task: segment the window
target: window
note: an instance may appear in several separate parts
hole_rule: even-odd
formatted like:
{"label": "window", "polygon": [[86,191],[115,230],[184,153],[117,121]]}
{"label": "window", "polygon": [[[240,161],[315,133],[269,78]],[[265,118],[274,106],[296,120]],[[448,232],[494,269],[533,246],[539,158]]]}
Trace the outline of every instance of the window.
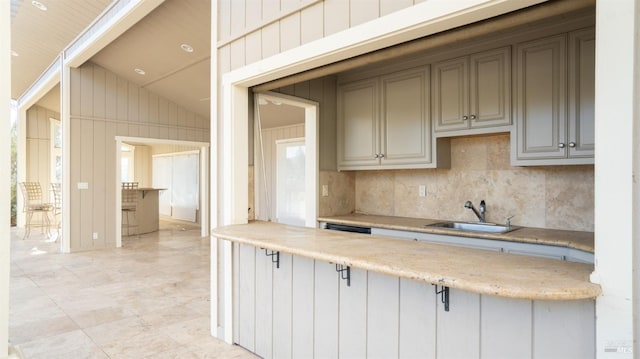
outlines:
{"label": "window", "polygon": [[59,120],[50,117],[50,153],[51,157],[50,164],[50,179],[52,183],[62,183],[62,130],[61,125]]}

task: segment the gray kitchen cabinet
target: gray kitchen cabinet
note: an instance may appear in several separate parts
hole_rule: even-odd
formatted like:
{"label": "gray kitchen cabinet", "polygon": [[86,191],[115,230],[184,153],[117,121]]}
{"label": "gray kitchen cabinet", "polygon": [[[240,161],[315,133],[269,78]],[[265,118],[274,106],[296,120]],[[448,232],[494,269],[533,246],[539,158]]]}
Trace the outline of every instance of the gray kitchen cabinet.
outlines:
{"label": "gray kitchen cabinet", "polygon": [[419,168],[432,168],[438,164],[434,157],[436,150],[432,137],[429,110],[429,66],[424,66],[357,81],[343,83],[338,86],[338,170]]}
{"label": "gray kitchen cabinet", "polygon": [[512,133],[512,165],[593,164],[594,132],[594,99],[595,39],[594,30],[591,28],[520,44],[516,46],[516,65],[517,81],[515,93],[516,103],[516,116],[515,127]]}
{"label": "gray kitchen cabinet", "polygon": [[433,83],[433,112],[434,130],[437,136],[444,136],[485,133],[503,131],[508,131],[511,124],[511,71],[510,48],[504,47],[497,49],[439,62],[433,65],[432,75]]}

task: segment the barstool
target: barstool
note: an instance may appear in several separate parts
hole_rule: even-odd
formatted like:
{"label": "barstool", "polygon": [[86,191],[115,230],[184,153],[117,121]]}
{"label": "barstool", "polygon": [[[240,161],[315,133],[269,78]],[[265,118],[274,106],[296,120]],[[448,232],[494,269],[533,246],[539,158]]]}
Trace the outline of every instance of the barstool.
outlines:
{"label": "barstool", "polygon": [[[42,190],[39,182],[21,182],[20,186],[24,201],[24,205],[23,210],[26,214],[25,234],[23,240],[29,237],[32,227],[39,226],[46,230],[47,236],[50,236],[50,225],[49,212],[53,211],[53,206],[51,204],[42,202]],[[32,223],[32,218],[35,213],[41,213],[43,223],[36,225]]]}
{"label": "barstool", "polygon": [[[136,216],[137,204],[137,200],[138,194],[136,190],[138,186],[138,182],[122,182],[122,196],[121,210],[123,215],[122,228],[127,228],[127,236],[131,235],[130,234],[130,228],[134,227],[138,227]],[[129,219],[129,214],[132,214],[134,221],[132,224],[130,217]],[[126,219],[126,224],[125,221],[125,217]]]}

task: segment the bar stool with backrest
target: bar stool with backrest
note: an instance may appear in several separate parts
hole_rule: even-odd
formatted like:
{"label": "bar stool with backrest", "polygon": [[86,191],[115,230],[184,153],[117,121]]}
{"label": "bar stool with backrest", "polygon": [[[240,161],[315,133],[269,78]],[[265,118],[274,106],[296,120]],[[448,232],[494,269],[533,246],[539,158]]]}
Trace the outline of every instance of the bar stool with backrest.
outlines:
{"label": "bar stool with backrest", "polygon": [[[130,229],[138,227],[136,218],[137,202],[138,194],[136,190],[138,187],[138,182],[122,182],[121,209],[123,217],[122,226],[123,229],[126,228],[128,237],[130,234]],[[134,220],[132,224],[129,215],[131,214]]]}
{"label": "bar stool with backrest", "polygon": [[[21,182],[20,186],[24,201],[23,211],[26,215],[25,234],[23,238],[24,239],[28,238],[31,232],[32,227],[40,227],[46,232],[47,236],[50,236],[50,224],[49,213],[53,211],[53,206],[49,203],[43,202],[41,186],[39,182]],[[32,221],[34,213],[41,213],[42,223],[38,224],[34,224]]]}
{"label": "bar stool with backrest", "polygon": [[50,183],[54,201],[52,205],[52,210],[54,222],[59,237],[61,226],[61,222],[58,218],[61,214],[62,206],[62,202],[61,183]]}

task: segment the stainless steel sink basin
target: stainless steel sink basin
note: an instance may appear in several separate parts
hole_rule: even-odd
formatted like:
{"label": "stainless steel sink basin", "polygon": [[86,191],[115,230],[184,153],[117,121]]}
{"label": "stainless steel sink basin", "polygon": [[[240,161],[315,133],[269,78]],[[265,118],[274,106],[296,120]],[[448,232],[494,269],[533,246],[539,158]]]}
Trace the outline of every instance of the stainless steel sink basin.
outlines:
{"label": "stainless steel sink basin", "polygon": [[432,224],[428,225],[425,225],[425,227],[434,227],[443,228],[461,231],[479,232],[488,233],[504,233],[512,231],[519,228],[515,226],[508,226],[491,223],[469,222],[440,222]]}

